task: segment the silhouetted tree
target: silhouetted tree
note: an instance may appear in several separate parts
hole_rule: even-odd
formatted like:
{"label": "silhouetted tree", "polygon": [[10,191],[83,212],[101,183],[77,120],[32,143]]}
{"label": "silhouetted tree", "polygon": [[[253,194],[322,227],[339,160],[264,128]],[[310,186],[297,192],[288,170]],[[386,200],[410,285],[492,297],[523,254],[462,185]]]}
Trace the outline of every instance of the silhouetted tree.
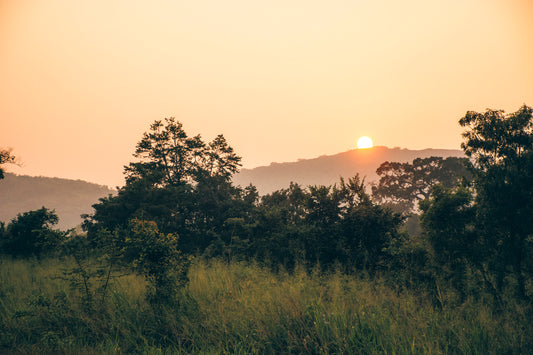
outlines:
{"label": "silhouetted tree", "polygon": [[398,229],[405,220],[402,216],[385,207],[373,202],[365,190],[364,181],[356,176],[346,182],[341,178],[340,187],[342,215],[341,227],[345,252],[344,264],[359,269],[365,270],[372,273],[379,269],[383,270],[388,268],[391,256],[388,249],[392,243],[405,237]]}
{"label": "silhouetted tree", "polygon": [[167,118],[163,121],[155,121],[137,144],[134,157],[138,159],[125,167],[126,183],[124,187],[120,188],[117,195],[101,199],[99,204],[94,205],[95,212],[86,218],[84,224],[90,240],[101,229],[113,230],[117,228],[125,229],[133,218],[146,221],[154,221],[162,233],[180,233],[180,248],[188,252],[202,252],[214,239],[228,237],[223,235],[227,230],[224,225],[226,219],[242,217],[246,212],[244,199],[251,197],[242,189],[232,185],[231,176],[238,170],[241,158],[236,155],[223,136],[219,135],[210,143],[204,143],[199,135],[191,138],[185,132],[181,123],[173,118]]}
{"label": "silhouetted tree", "polygon": [[466,167],[467,159],[463,158],[450,157],[446,158],[438,157],[430,157],[428,158],[417,158],[411,163],[387,162],[382,163],[378,168],[376,172],[380,177],[379,181],[372,188],[372,194],[373,198],[382,203],[390,205],[397,210],[408,214],[413,212],[416,208],[416,203],[421,200],[429,198],[431,187],[438,183],[449,188],[455,186],[462,177],[469,177],[470,174]]}
{"label": "silhouetted tree", "polygon": [[171,117],[161,121],[155,121],[150,127],[150,131],[143,134],[142,139],[137,145],[134,155],[138,160],[125,167],[126,180],[127,184],[132,183],[138,180],[143,180],[151,185],[160,187],[190,183],[197,180],[199,176],[221,176],[228,180],[238,170],[241,158],[236,155],[223,136],[219,134],[212,142],[205,144],[199,135],[190,138],[183,129],[182,123]]}
{"label": "silhouetted tree", "polygon": [[4,179],[4,170],[2,166],[3,165],[7,163],[14,163],[16,162],[16,158],[12,155],[11,150],[7,149],[0,149],[0,179]]}
{"label": "silhouetted tree", "polygon": [[533,109],[524,105],[516,112],[507,115],[502,111],[488,110],[484,113],[469,112],[458,122],[466,129],[462,146],[467,156],[471,157],[470,166],[473,178],[471,191],[465,185],[452,190],[439,185],[433,188],[431,198],[420,203],[423,211],[421,218],[424,232],[432,248],[434,261],[440,268],[440,273],[446,276],[464,298],[465,287],[465,272],[468,266],[477,271],[488,291],[498,300],[506,286],[513,287],[519,297],[525,299],[528,294],[527,285],[533,278],[532,252],[533,248]]}
{"label": "silhouetted tree", "polygon": [[440,270],[437,277],[451,282],[451,284],[459,293],[461,300],[465,299],[467,292],[466,278],[468,266],[479,265],[476,253],[480,250],[475,248],[478,244],[478,235],[475,225],[475,219],[476,211],[471,190],[465,186],[461,186],[452,190],[437,183],[432,189],[431,198],[420,201],[420,207],[422,211],[421,222],[424,231],[424,235],[428,240],[431,247],[432,258]]}
{"label": "silhouetted tree", "polygon": [[14,256],[20,256],[25,257],[34,255],[39,256],[45,253],[55,251],[61,243],[65,237],[66,233],[51,228],[58,223],[58,217],[55,211],[43,207],[40,209],[20,214],[9,223],[3,232],[0,242],[0,248],[3,253]]}
{"label": "silhouetted tree", "polygon": [[404,218],[388,209],[373,203],[364,188],[364,182],[356,176],[346,181],[342,179],[338,185],[328,186],[310,186],[304,189],[292,182],[289,188],[276,191],[263,197],[258,206],[252,226],[251,241],[256,258],[291,268],[295,262],[306,262],[310,267],[317,264],[326,269],[337,261],[350,270],[365,270],[372,273],[379,269],[385,269],[388,257],[387,248],[392,241],[402,236],[398,230]]}
{"label": "silhouetted tree", "polygon": [[466,154],[471,157],[476,191],[477,219],[476,227],[481,234],[487,251],[486,261],[490,268],[497,276],[499,287],[503,284],[507,271],[511,270],[517,282],[517,294],[522,298],[526,297],[526,284],[533,276],[532,252],[533,248],[533,108],[524,105],[514,113],[506,114],[501,110],[487,110],[484,114],[470,111],[458,123],[467,130],[462,134],[466,141],[461,145]]}

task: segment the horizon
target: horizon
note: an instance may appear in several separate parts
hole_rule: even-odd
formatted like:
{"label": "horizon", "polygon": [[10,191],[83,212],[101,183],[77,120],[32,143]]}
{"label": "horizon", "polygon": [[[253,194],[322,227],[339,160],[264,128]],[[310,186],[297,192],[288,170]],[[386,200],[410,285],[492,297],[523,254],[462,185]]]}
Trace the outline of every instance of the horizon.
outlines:
{"label": "horizon", "polygon": [[207,141],[222,133],[248,169],[276,162],[290,162],[354,149],[358,137],[369,136],[376,145],[419,150],[432,146],[459,150],[462,131],[457,122],[468,110],[483,112],[486,108],[515,112],[521,105],[533,105],[533,2],[526,0],[438,0],[434,2],[415,0],[400,3],[390,0],[349,2],[342,0],[331,1],[255,2],[232,0],[222,3],[212,0],[190,3],[109,1],[0,0],[0,148],[10,148],[24,166],[7,166],[8,171],[33,176],[52,176],[89,181],[108,186],[123,185],[123,166],[131,162],[135,146],[154,121],[173,116],[182,122],[189,136],[200,134]]}
{"label": "horizon", "polygon": [[[361,149],[355,148],[332,154],[324,154],[313,157],[305,158],[298,158],[295,160],[279,162],[271,162],[267,164],[249,168],[245,167],[241,167],[235,175],[238,175],[242,170],[251,171],[260,168],[267,168],[279,165],[292,164],[297,164],[306,161],[316,160],[318,159],[332,157],[348,153],[362,150],[363,151],[370,151],[376,149],[383,149],[415,152],[419,152],[431,150],[438,151],[454,151],[458,152],[463,150],[459,149],[447,148],[431,148],[413,149],[398,147],[376,146],[372,146],[374,147]],[[16,176],[54,179],[61,179],[73,181],[79,181],[105,187],[114,190],[123,186],[105,184],[80,178],[45,175],[33,175],[11,171],[8,169],[14,165],[6,165],[4,168],[6,175],[12,174]]]}

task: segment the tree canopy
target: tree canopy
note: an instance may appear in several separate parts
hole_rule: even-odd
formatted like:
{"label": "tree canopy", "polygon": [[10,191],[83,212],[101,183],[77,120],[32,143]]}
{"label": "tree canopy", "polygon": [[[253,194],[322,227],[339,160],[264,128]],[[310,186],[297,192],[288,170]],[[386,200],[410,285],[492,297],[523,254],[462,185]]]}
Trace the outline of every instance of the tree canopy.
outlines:
{"label": "tree canopy", "polygon": [[9,223],[6,228],[2,225],[0,231],[0,252],[14,256],[39,256],[44,253],[57,251],[57,248],[65,237],[65,233],[52,229],[58,223],[58,217],[53,210],[43,207],[40,209],[20,214]]}
{"label": "tree canopy", "polygon": [[467,158],[462,158],[450,157],[446,158],[438,157],[430,157],[428,158],[420,158],[414,159],[412,163],[389,162],[385,162],[380,165],[376,172],[380,178],[378,182],[372,186],[372,195],[374,199],[381,202],[392,206],[397,210],[406,213],[411,213],[417,208],[416,203],[429,197],[432,186],[439,183],[446,187],[451,187],[457,184],[462,177],[466,177],[470,175],[467,169]]}
{"label": "tree canopy", "polygon": [[189,137],[183,128],[182,123],[171,117],[156,121],[150,126],[150,131],[144,133],[142,139],[138,142],[134,155],[138,160],[125,167],[126,183],[130,184],[140,180],[158,186],[177,185],[190,183],[206,176],[211,177],[218,176],[227,180],[238,170],[241,158],[235,154],[232,147],[230,147],[223,135],[219,135],[212,141],[208,143],[203,142],[200,135]]}
{"label": "tree canopy", "polygon": [[91,239],[99,229],[126,228],[132,219],[154,221],[163,233],[180,233],[180,248],[190,252],[197,248],[204,249],[210,242],[214,235],[219,235],[227,218],[240,217],[245,203],[240,199],[248,193],[243,189],[235,187],[231,184],[231,176],[238,171],[241,159],[227,142],[223,135],[218,135],[210,143],[205,143],[200,136],[189,137],[183,128],[182,123],[172,118],[165,118],[154,122],[138,143],[134,154],[135,160],[125,167],[126,185],[119,190],[117,195],[104,198],[94,205],[95,213],[87,217],[84,223]]}
{"label": "tree canopy", "polygon": [[2,165],[9,163],[15,163],[16,161],[16,157],[12,154],[10,149],[0,149],[0,179],[4,179],[4,170]]}
{"label": "tree canopy", "polygon": [[533,108],[523,105],[518,111],[508,114],[501,110],[487,110],[484,114],[470,111],[458,122],[464,129],[462,147],[470,158],[473,179],[470,192],[464,187],[454,190],[438,186],[432,190],[432,198],[423,204],[422,224],[428,237],[432,243],[442,265],[459,262],[466,262],[477,269],[493,294],[498,298],[506,286],[514,288],[518,296],[523,299],[528,297],[527,284],[533,280]]}
{"label": "tree canopy", "polygon": [[468,112],[458,123],[467,129],[463,135],[465,141],[462,146],[468,156],[472,158],[476,192],[477,218],[477,230],[482,234],[485,245],[498,251],[496,255],[492,253],[486,253],[486,263],[497,275],[497,283],[501,285],[507,273],[511,270],[517,282],[517,293],[522,297],[526,297],[526,283],[533,278],[533,197],[533,108],[524,105],[517,112],[506,114],[502,110],[488,110],[484,113]]}
{"label": "tree canopy", "polygon": [[461,145],[467,156],[473,158],[473,163],[477,171],[485,171],[494,166],[501,166],[516,162],[521,159],[530,154],[533,149],[533,108],[525,105],[523,105],[519,110],[513,113],[507,114],[502,110],[487,110],[483,113],[468,111],[464,117],[460,119],[459,124],[467,130],[463,134],[465,140]]}

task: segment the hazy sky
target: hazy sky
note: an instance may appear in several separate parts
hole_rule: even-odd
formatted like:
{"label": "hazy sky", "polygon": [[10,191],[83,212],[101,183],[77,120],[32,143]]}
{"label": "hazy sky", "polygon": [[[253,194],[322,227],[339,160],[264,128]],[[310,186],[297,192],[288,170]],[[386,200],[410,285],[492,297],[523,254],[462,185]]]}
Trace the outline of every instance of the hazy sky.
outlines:
{"label": "hazy sky", "polygon": [[358,136],[369,135],[376,145],[411,148],[459,148],[461,129],[456,122],[469,110],[502,109],[513,112],[523,104],[533,105],[533,1],[529,0],[267,0],[155,1],[113,0],[0,0],[0,147],[10,147],[25,165],[21,168],[11,166],[7,170],[23,174],[78,178],[111,186],[122,185],[122,166],[131,161],[135,145],[154,120],[175,115],[190,135],[201,134],[207,141],[223,133],[248,167],[338,153],[355,147]]}

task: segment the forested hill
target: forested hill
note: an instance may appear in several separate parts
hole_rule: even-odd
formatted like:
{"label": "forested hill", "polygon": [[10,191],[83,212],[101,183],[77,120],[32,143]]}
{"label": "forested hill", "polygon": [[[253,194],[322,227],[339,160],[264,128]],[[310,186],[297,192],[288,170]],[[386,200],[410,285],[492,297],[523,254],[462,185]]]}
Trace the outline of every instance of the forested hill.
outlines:
{"label": "forested hill", "polygon": [[92,212],[92,206],[100,198],[117,192],[107,187],[79,180],[72,180],[59,178],[41,177],[34,177],[7,173],[4,179],[0,180],[0,221],[8,222],[19,213],[35,210],[44,207],[55,210],[59,217],[59,223],[57,227],[61,229],[66,229],[74,227],[82,222],[80,215]]}
{"label": "forested hill", "polygon": [[376,170],[384,161],[410,162],[417,158],[424,158],[433,156],[444,157],[464,157],[463,150],[441,149],[435,149],[413,150],[397,148],[390,148],[379,146],[370,149],[352,150],[337,154],[310,159],[301,159],[295,162],[281,163],[273,163],[268,166],[264,166],[251,169],[242,169],[234,178],[235,184],[245,187],[251,183],[256,186],[262,195],[283,188],[287,188],[292,180],[304,186],[311,185],[331,185],[338,182],[340,177],[348,178],[354,176],[357,172],[362,177],[366,176],[366,183],[377,179]]}

